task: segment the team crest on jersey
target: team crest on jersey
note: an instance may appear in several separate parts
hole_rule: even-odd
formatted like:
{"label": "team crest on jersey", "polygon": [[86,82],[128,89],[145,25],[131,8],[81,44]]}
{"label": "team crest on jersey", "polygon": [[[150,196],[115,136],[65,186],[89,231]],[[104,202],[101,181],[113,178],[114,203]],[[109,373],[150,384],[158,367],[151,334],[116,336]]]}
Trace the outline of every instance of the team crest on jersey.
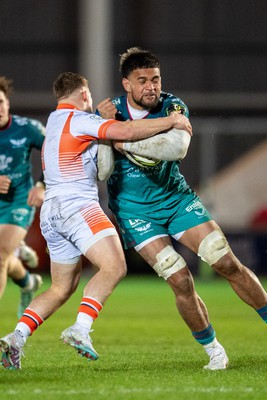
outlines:
{"label": "team crest on jersey", "polygon": [[4,170],[9,168],[9,164],[12,163],[13,159],[13,157],[7,157],[4,155],[0,155],[0,171],[4,171]]}
{"label": "team crest on jersey", "polygon": [[21,147],[24,145],[27,140],[26,136],[25,138],[19,139],[10,139],[10,142],[13,146],[14,149],[16,146],[16,148]]}
{"label": "team crest on jersey", "polygon": [[186,107],[180,104],[171,103],[166,110],[166,115],[170,115],[172,113],[170,112],[176,111],[182,113],[180,114],[185,114],[186,112]]}

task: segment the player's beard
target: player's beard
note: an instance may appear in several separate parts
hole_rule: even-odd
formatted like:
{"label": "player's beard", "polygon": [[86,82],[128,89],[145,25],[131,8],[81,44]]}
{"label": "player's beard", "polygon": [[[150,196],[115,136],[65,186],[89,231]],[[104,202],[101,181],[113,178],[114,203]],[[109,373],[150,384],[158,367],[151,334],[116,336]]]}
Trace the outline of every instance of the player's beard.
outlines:
{"label": "player's beard", "polygon": [[146,95],[142,95],[140,99],[135,98],[133,94],[132,97],[135,103],[139,106],[146,110],[152,109],[156,107],[159,101],[159,96],[156,95],[158,94],[154,94],[154,100],[149,101],[145,101],[145,99],[147,99]]}

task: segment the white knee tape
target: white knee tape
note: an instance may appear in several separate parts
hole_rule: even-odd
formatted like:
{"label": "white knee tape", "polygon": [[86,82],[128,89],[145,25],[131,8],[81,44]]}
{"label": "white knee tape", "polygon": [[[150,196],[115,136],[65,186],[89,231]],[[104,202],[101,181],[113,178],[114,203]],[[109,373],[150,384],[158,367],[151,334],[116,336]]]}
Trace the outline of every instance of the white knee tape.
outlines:
{"label": "white knee tape", "polygon": [[158,253],[156,257],[158,262],[153,266],[153,268],[159,276],[164,278],[166,280],[172,275],[186,266],[186,263],[182,256],[181,256],[170,246],[168,246]]}
{"label": "white knee tape", "polygon": [[225,237],[220,230],[217,229],[208,234],[202,241],[199,246],[198,253],[202,260],[206,261],[210,265],[214,264],[226,254],[230,251],[230,247]]}

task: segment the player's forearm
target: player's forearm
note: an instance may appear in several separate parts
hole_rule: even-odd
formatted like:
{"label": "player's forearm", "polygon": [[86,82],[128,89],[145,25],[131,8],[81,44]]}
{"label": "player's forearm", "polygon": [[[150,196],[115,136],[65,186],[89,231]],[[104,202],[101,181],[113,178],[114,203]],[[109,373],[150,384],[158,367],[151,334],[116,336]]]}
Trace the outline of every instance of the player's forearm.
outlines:
{"label": "player's forearm", "polygon": [[171,129],[169,132],[160,134],[149,138],[138,141],[132,142],[127,142],[123,143],[123,150],[126,150],[138,155],[152,158],[157,159],[169,161],[182,160],[186,156],[188,148],[190,143],[191,137],[187,131],[175,129]]}
{"label": "player's forearm", "polygon": [[107,139],[122,140],[135,140],[144,139],[152,136],[156,134],[170,129],[176,125],[179,119],[179,115],[174,113],[169,116],[155,119],[145,119],[129,121],[115,123],[110,125],[107,131]]}

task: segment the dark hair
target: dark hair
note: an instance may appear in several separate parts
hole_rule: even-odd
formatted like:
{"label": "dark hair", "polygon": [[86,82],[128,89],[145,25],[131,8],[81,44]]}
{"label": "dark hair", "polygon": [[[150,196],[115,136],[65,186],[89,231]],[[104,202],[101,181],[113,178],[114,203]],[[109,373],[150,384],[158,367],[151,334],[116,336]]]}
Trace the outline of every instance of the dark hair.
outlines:
{"label": "dark hair", "polygon": [[13,87],[12,85],[13,81],[9,79],[8,79],[4,76],[0,76],[0,91],[4,92],[5,95],[8,99],[13,92]]}
{"label": "dark hair", "polygon": [[158,58],[148,50],[145,50],[139,47],[134,47],[127,49],[127,51],[120,56],[120,67],[119,69],[123,78],[127,78],[131,72],[135,70],[135,69],[160,68],[160,63]]}
{"label": "dark hair", "polygon": [[53,85],[53,92],[57,100],[61,98],[69,95],[75,91],[77,89],[83,86],[87,86],[88,84],[87,80],[82,76],[76,73],[69,72],[65,72],[60,74],[56,80]]}

